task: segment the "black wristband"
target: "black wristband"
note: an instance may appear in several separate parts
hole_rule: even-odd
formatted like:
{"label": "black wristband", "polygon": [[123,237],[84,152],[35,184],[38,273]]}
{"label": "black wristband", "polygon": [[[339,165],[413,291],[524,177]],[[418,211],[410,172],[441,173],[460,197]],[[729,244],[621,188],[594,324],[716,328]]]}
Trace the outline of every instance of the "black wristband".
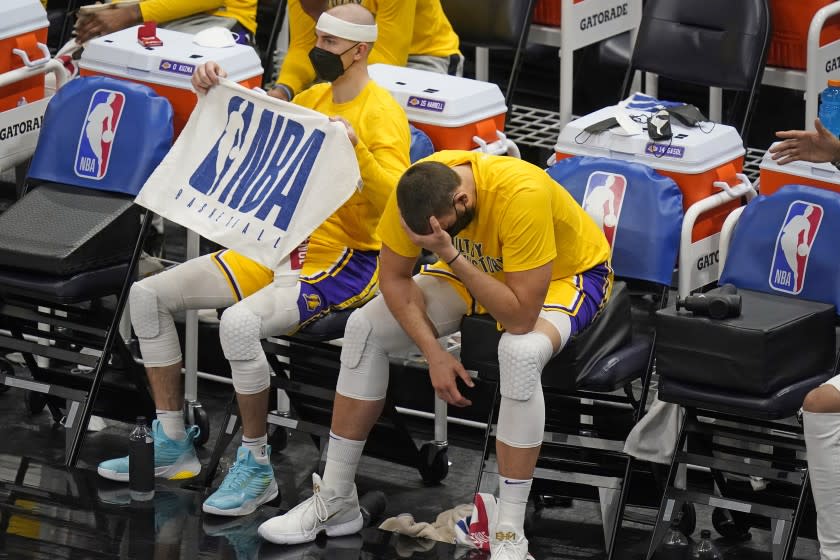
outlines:
{"label": "black wristband", "polygon": [[455,256],[444,264],[448,265],[446,266],[451,266],[452,263],[462,254],[459,252],[461,251],[457,252]]}

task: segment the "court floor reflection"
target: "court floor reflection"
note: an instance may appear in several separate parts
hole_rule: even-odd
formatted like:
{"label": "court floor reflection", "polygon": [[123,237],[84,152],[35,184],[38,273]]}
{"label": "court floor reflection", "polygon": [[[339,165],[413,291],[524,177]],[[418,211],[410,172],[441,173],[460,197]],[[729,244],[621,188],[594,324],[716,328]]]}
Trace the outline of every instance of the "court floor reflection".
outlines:
{"label": "court floor reflection", "polygon": [[254,560],[304,560],[327,559],[335,560],[419,558],[447,559],[452,558],[476,559],[482,556],[469,555],[446,544],[405,538],[375,529],[366,529],[359,535],[330,539],[320,538],[314,543],[292,546],[266,544],[257,534],[257,528],[263,521],[280,512],[274,508],[266,507],[251,515],[239,518],[226,518],[204,514],[200,508],[205,492],[158,483],[154,499],[144,502],[132,501],[126,485],[107,481],[86,469],[66,469],[47,465],[24,457],[0,453],[0,557],[18,560],[127,559],[171,560],[184,558]]}

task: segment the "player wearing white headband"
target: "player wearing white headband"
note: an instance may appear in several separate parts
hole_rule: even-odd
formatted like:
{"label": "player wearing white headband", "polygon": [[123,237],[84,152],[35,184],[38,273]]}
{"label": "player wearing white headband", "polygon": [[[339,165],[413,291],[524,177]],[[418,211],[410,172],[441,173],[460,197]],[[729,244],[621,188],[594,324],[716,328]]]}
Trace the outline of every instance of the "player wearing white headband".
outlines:
{"label": "player wearing white headband", "polygon": [[[446,17],[439,0],[289,0],[288,5],[290,41],[289,48],[280,70],[276,85],[270,95],[287,100],[306,88],[316,80],[316,73],[307,56],[314,44],[316,21],[325,8],[348,3],[359,3],[375,15],[378,31],[377,39],[369,58],[369,64],[379,63],[419,68],[436,72],[461,75],[463,68],[463,57],[459,51],[459,40]],[[320,78],[329,81],[324,75]]]}
{"label": "player wearing white headband", "polygon": [[[292,332],[330,312],[359,306],[376,295],[378,284],[378,253],[382,243],[375,231],[384,208],[409,160],[409,129],[405,113],[389,93],[368,77],[366,60],[377,29],[372,14],[359,5],[345,5],[322,15],[315,52],[337,76],[331,84],[318,84],[295,98],[294,103],[320,112],[345,125],[358,160],[363,186],[311,235],[299,282],[289,287],[273,283],[273,271],[231,250],[198,257],[136,283],[130,293],[131,315],[156,402],[157,418],[154,423],[156,476],[177,480],[197,475],[201,467],[193,448],[196,427],[185,428],[182,409],[181,352],[172,315],[186,309],[227,308],[220,319],[220,343],[230,365],[243,427],[242,445],[237,451],[235,463],[216,492],[204,501],[203,511],[218,515],[246,515],[278,495],[266,437],[270,369],[259,340]],[[216,62],[207,62],[196,70],[191,83],[198,92],[205,92],[227,74]],[[116,480],[128,480],[128,461],[126,457],[100,463],[98,471],[102,476]]]}

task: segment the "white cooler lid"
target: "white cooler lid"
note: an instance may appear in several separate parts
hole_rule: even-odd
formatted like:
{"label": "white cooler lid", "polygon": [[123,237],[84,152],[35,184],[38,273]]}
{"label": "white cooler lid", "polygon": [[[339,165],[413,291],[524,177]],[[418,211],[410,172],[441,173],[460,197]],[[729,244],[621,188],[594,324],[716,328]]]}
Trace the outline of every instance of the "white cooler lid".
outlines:
{"label": "white cooler lid", "polygon": [[210,60],[218,62],[227,73],[230,80],[239,82],[263,73],[259,58],[254,49],[248,46],[239,44],[222,48],[201,47],[193,42],[194,35],[158,28],[157,35],[164,44],[159,47],[144,47],[137,41],[137,30],[139,25],[91,40],[85,45],[80,62],[80,68],[117,77],[122,77],[185,89],[191,89],[190,81],[194,68]]}
{"label": "white cooler lid", "polygon": [[793,176],[813,179],[826,182],[840,185],[840,171],[829,163],[813,163],[801,161],[792,162],[784,165],[780,165],[770,157],[771,155],[768,150],[763,156],[760,165],[760,170],[768,170]]}
{"label": "white cooler lid", "polygon": [[[702,128],[684,126],[672,117],[671,122],[673,137],[671,141],[653,143],[646,132],[630,136],[622,135],[622,130],[617,128],[596,134],[585,133],[584,128],[613,116],[618,106],[610,106],[572,121],[561,130],[555,148],[555,152],[576,155],[603,157],[641,163],[656,169],[679,173],[696,174],[708,171],[746,154],[742,140],[735,128],[723,124],[701,123]],[[631,118],[635,116],[637,124],[645,122],[652,113],[641,110],[623,109]]]}
{"label": "white cooler lid", "polygon": [[1,0],[0,5],[0,40],[50,26],[47,15],[39,0]]}
{"label": "white cooler lid", "polygon": [[505,113],[507,109],[502,92],[496,84],[416,69],[382,64],[369,65],[369,73],[373,80],[389,91],[405,110],[410,121],[439,126],[453,128],[473,123]]}

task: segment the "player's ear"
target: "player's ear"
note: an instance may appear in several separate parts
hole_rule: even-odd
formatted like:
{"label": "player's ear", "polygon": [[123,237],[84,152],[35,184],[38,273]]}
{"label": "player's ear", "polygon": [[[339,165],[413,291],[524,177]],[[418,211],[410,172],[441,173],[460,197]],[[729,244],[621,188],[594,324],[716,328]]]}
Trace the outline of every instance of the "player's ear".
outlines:
{"label": "player's ear", "polygon": [[367,43],[361,42],[357,47],[356,51],[354,55],[354,60],[360,60],[364,56],[369,53],[372,48],[372,43]]}

